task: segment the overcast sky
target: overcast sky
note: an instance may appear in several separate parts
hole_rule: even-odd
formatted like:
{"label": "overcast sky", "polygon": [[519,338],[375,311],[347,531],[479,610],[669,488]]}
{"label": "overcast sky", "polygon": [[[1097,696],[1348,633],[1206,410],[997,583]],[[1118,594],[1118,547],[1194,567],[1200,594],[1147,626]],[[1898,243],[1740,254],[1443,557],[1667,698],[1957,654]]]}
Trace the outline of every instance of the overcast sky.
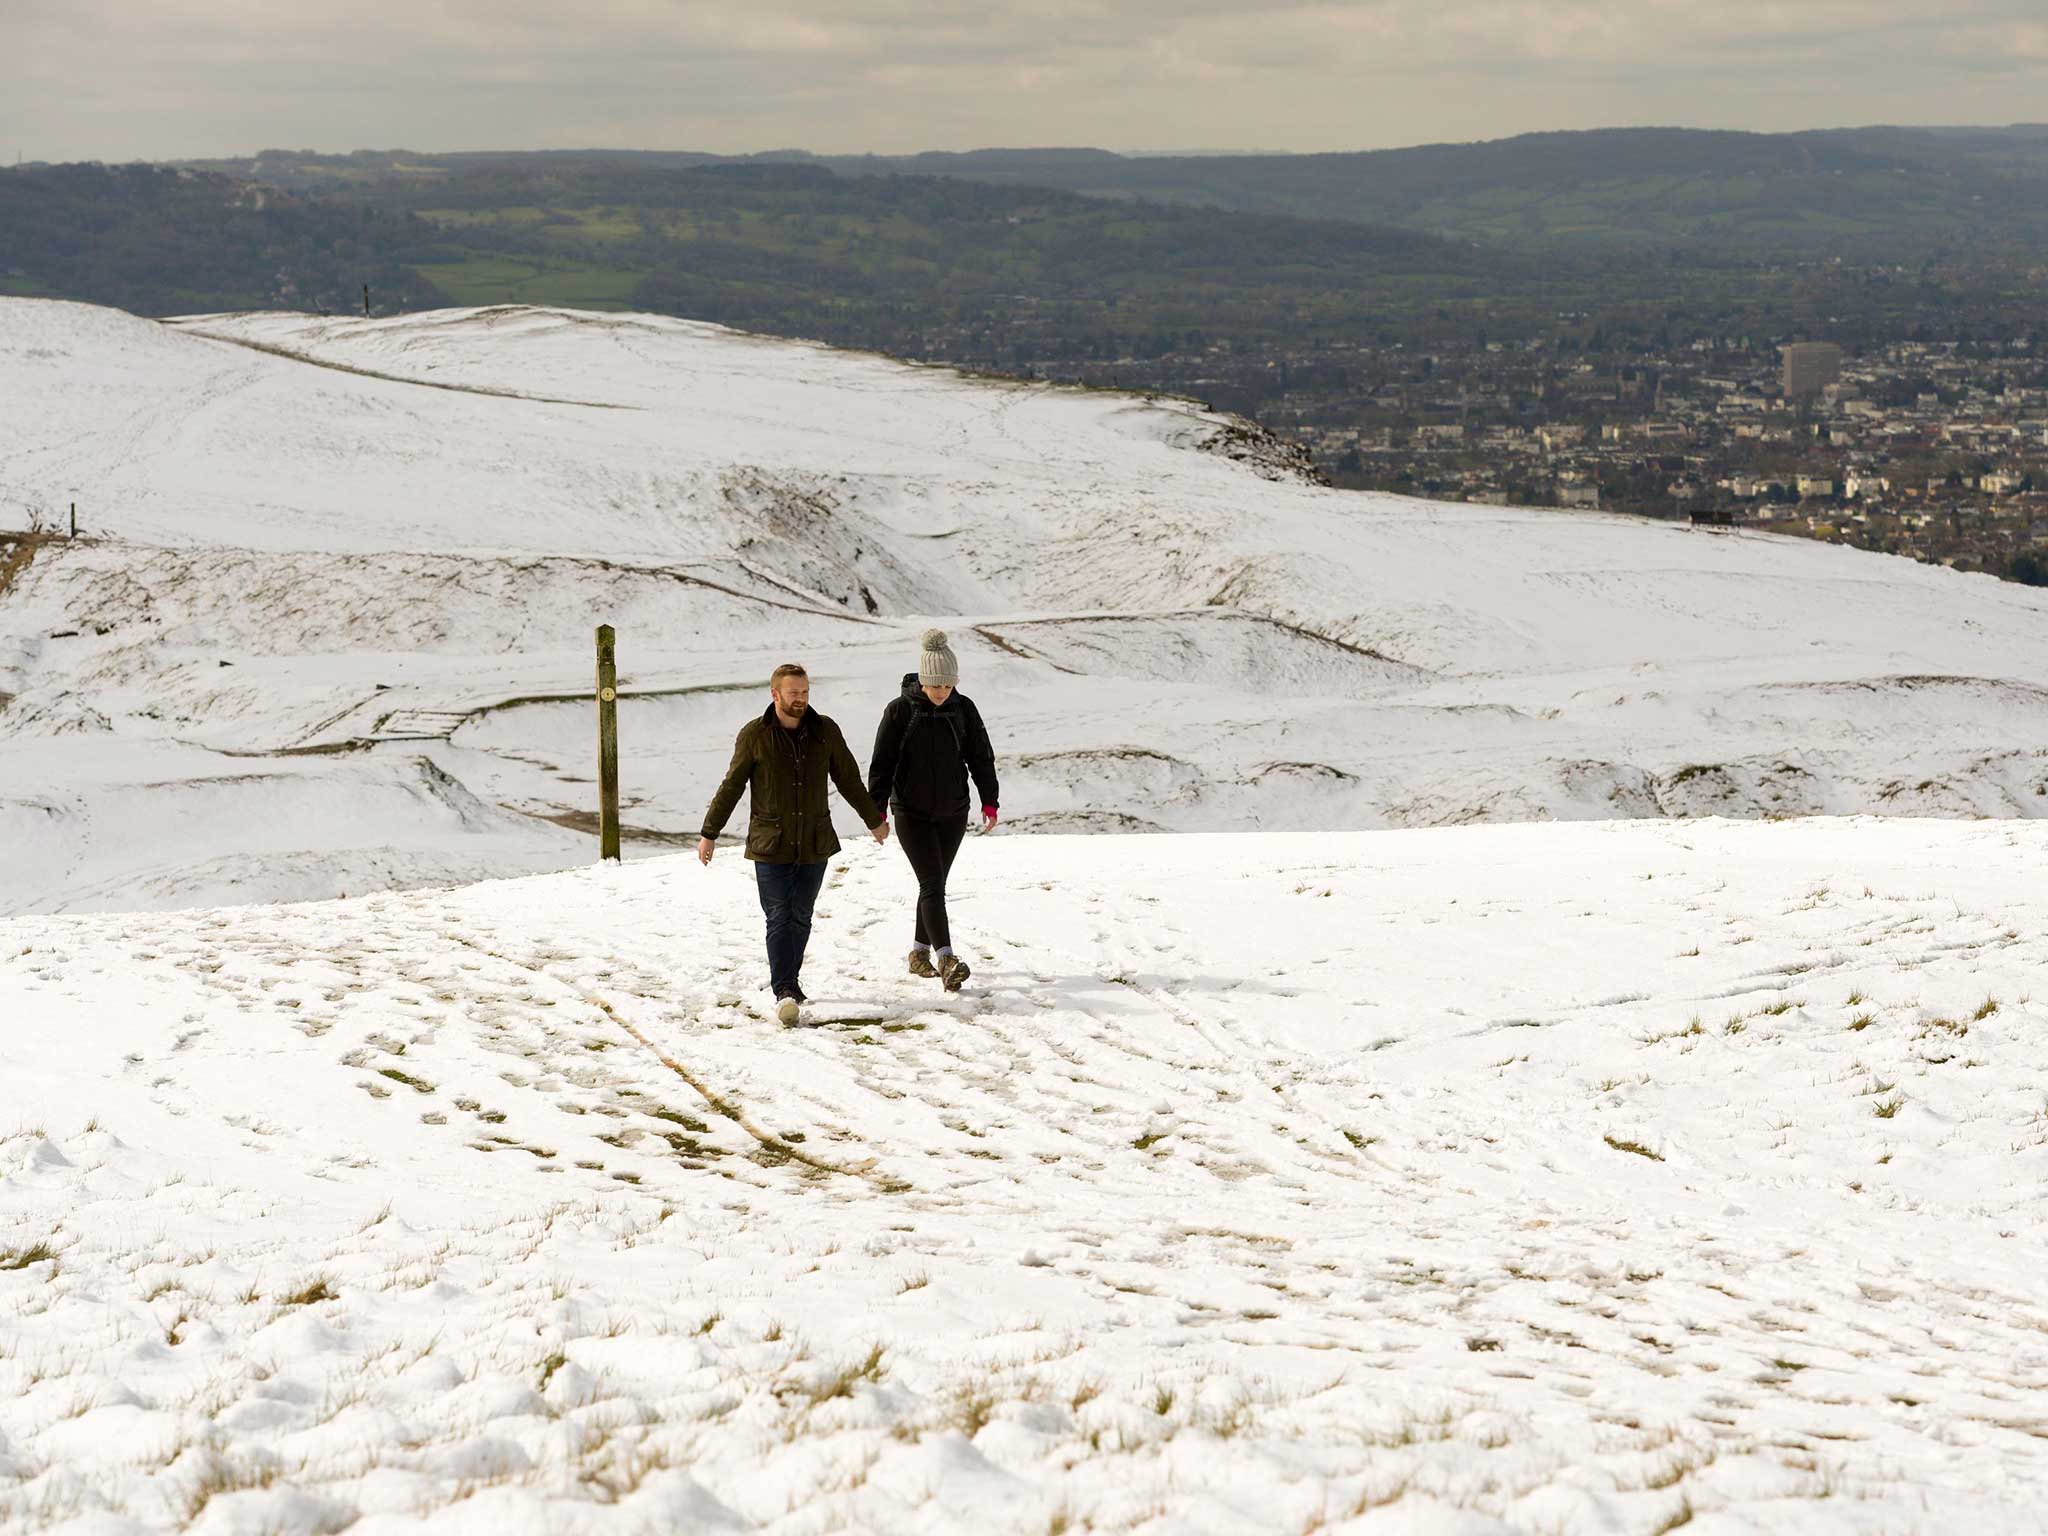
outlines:
{"label": "overcast sky", "polygon": [[1535,130],[1656,124],[1769,130],[1876,123],[1996,123],[2048,119],[2048,0],[1330,0],[1317,4],[1174,0],[837,0],[766,0],[711,4],[671,0],[0,0],[0,155],[51,160],[243,155],[264,147],[465,149],[605,146],[738,152],[787,147],[839,152],[1085,144],[1127,150],[1185,148],[1354,149],[1491,138]]}

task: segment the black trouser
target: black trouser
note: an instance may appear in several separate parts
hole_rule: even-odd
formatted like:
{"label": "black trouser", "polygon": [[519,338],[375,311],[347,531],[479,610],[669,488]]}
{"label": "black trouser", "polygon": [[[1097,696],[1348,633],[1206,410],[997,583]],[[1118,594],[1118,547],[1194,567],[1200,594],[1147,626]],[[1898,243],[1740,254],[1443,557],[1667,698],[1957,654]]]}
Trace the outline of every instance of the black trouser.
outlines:
{"label": "black trouser", "polygon": [[949,872],[966,832],[967,819],[964,811],[956,817],[931,819],[897,807],[895,833],[919,881],[915,935],[917,944],[949,949],[951,944],[946,902],[946,885]]}
{"label": "black trouser", "polygon": [[825,878],[827,863],[823,861],[812,863],[779,864],[759,861],[755,865],[759,897],[764,912],[771,990],[777,999],[798,994],[800,970],[811,928],[814,905]]}

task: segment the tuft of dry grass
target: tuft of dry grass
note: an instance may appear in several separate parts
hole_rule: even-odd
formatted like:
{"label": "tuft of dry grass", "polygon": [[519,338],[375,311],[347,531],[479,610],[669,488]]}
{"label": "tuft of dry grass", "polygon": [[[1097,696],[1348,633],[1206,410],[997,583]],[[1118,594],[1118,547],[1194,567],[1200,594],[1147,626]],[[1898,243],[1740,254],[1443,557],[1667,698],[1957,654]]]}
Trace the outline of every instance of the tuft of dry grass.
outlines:
{"label": "tuft of dry grass", "polygon": [[810,1389],[806,1395],[811,1407],[840,1398],[850,1398],[860,1382],[878,1383],[882,1373],[885,1347],[875,1342],[861,1362],[841,1368]]}
{"label": "tuft of dry grass", "polygon": [[338,1293],[333,1290],[329,1276],[322,1274],[301,1282],[299,1286],[280,1295],[277,1300],[280,1309],[307,1305],[338,1299]]}
{"label": "tuft of dry grass", "polygon": [[540,1372],[538,1390],[545,1392],[553,1375],[568,1363],[565,1354],[557,1348],[542,1360],[539,1367]]}
{"label": "tuft of dry grass", "polygon": [[188,1525],[197,1520],[215,1496],[255,1489],[268,1489],[282,1476],[282,1470],[276,1463],[232,1460],[214,1448],[208,1448],[195,1475],[184,1491],[184,1518]]}
{"label": "tuft of dry grass", "polygon": [[22,1249],[0,1249],[0,1271],[17,1271],[26,1269],[38,1263],[58,1261],[58,1252],[46,1241],[38,1242]]}
{"label": "tuft of dry grass", "polygon": [[1664,1160],[1661,1154],[1636,1141],[1617,1138],[1611,1135],[1603,1135],[1603,1140],[1610,1148],[1644,1157],[1649,1160],[1660,1161]]}
{"label": "tuft of dry grass", "polygon": [[950,1422],[971,1442],[991,1419],[995,1403],[994,1396],[982,1386],[969,1386],[961,1389],[955,1399]]}

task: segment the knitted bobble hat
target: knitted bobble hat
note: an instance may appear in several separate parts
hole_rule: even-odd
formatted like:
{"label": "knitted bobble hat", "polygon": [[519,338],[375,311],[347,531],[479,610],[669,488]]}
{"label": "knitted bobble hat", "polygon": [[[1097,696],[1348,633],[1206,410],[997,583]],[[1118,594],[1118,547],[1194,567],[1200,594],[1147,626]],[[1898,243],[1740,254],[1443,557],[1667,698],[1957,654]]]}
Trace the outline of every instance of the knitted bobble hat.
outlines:
{"label": "knitted bobble hat", "polygon": [[938,629],[929,629],[922,634],[919,673],[920,684],[928,686],[956,686],[958,679],[957,659],[949,646],[945,632]]}

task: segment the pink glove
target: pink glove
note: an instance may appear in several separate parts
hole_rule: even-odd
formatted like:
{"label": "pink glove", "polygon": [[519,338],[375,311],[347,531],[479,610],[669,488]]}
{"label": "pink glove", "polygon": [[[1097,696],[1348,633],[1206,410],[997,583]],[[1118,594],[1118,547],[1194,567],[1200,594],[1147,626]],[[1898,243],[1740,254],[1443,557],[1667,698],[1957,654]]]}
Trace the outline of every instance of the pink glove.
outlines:
{"label": "pink glove", "polygon": [[998,808],[992,805],[982,806],[983,828],[984,833],[990,831],[996,826],[998,819]]}

